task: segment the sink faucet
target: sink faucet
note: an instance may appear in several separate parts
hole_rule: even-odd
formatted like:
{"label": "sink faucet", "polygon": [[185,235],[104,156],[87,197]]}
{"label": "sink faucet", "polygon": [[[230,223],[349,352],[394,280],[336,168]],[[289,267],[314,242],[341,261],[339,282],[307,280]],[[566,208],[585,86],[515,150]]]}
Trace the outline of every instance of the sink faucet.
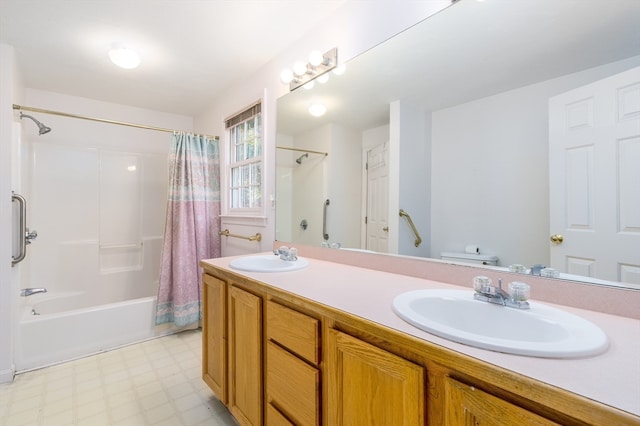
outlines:
{"label": "sink faucet", "polygon": [[491,285],[491,280],[487,277],[474,277],[474,299],[509,307],[520,309],[529,309],[530,307],[527,301],[529,294],[529,286],[521,282],[512,282],[509,286],[509,292],[504,291],[502,287],[502,279],[498,279],[498,287]]}
{"label": "sink faucet", "polygon": [[48,289],[44,288],[25,288],[27,289],[22,289],[20,293],[20,296],[24,296],[24,297],[39,293],[46,293]]}
{"label": "sink faucet", "polygon": [[298,259],[297,254],[297,249],[292,247],[291,248],[284,246],[282,246],[276,250],[274,250],[274,255],[278,255],[282,260],[287,261],[295,261]]}

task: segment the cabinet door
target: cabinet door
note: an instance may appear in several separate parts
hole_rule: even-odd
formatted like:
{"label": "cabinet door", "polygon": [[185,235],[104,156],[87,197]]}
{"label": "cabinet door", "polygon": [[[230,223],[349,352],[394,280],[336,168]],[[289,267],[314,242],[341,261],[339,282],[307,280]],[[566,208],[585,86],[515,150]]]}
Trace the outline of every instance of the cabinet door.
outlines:
{"label": "cabinet door", "polygon": [[446,400],[445,425],[450,426],[514,425],[543,426],[558,425],[558,424],[492,395],[446,376],[445,381],[445,402]]}
{"label": "cabinet door", "polygon": [[203,278],[203,331],[202,335],[203,341],[202,377],[205,382],[223,403],[227,404],[227,339],[226,282],[204,273]]}
{"label": "cabinet door", "polygon": [[257,426],[262,424],[262,306],[261,298],[236,287],[232,286],[229,291],[229,409],[232,414],[241,425],[248,425]]}
{"label": "cabinet door", "polygon": [[425,372],[423,367],[348,335],[334,330],[329,330],[327,338],[327,373],[328,385],[327,394],[328,398],[326,411],[329,425],[362,426],[380,425],[389,426],[397,425],[412,426],[425,425]]}

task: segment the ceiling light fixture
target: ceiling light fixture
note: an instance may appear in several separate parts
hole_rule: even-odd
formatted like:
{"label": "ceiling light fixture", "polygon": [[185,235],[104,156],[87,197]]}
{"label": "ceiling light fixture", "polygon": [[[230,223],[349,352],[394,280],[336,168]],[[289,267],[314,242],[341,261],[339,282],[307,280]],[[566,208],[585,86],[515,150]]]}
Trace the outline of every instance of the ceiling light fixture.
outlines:
{"label": "ceiling light fixture", "polygon": [[323,54],[319,51],[313,51],[309,56],[309,62],[298,61],[293,65],[292,69],[286,69],[281,72],[280,77],[281,81],[285,84],[289,84],[290,91],[302,86],[304,86],[313,80],[336,68],[337,64],[337,48],[333,48]]}
{"label": "ceiling light fixture", "polygon": [[122,68],[129,69],[133,69],[138,67],[141,61],[137,53],[131,49],[125,46],[119,44],[115,44],[111,49],[108,54],[111,61],[116,65]]}
{"label": "ceiling light fixture", "polygon": [[309,106],[309,112],[312,116],[317,117],[323,116],[326,113],[327,109],[325,105],[320,103],[314,103]]}

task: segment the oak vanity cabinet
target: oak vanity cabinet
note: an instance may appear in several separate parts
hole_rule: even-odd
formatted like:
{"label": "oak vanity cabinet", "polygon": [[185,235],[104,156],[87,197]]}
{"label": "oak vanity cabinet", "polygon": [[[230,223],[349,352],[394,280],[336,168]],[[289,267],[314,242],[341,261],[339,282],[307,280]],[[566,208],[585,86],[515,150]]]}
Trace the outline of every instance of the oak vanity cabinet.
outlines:
{"label": "oak vanity cabinet", "polygon": [[319,338],[320,326],[319,320],[270,300],[266,308],[266,330],[267,338],[265,380],[266,425],[282,425],[315,426],[320,425],[320,342]]}
{"label": "oak vanity cabinet", "polygon": [[416,426],[425,424],[425,369],[421,366],[404,359],[354,337],[336,330],[329,329],[327,339],[328,402],[328,424],[338,426],[380,425],[391,426]]}
{"label": "oak vanity cabinet", "polygon": [[499,424],[510,425],[545,426],[560,425],[549,420],[494,396],[472,386],[467,385],[450,377],[445,377],[445,424],[453,426],[487,426]]}
{"label": "oak vanity cabinet", "polygon": [[239,275],[222,268],[207,267],[203,279],[204,295],[203,328],[203,379],[242,426],[358,426],[362,425],[407,426],[556,425],[640,425],[638,417],[441,346],[422,340],[292,293]]}
{"label": "oak vanity cabinet", "polygon": [[203,379],[221,401],[227,406],[234,417],[241,425],[259,426],[263,424],[262,375],[262,298],[219,278],[204,273],[203,278],[203,362],[202,371]]}
{"label": "oak vanity cabinet", "polygon": [[241,425],[248,425],[257,426],[262,424],[262,298],[232,285],[229,287],[228,324],[228,351],[229,361],[228,365],[229,385],[228,407],[231,413]]}
{"label": "oak vanity cabinet", "polygon": [[223,404],[227,405],[227,315],[227,282],[204,273],[203,278],[203,346],[202,373],[203,379]]}

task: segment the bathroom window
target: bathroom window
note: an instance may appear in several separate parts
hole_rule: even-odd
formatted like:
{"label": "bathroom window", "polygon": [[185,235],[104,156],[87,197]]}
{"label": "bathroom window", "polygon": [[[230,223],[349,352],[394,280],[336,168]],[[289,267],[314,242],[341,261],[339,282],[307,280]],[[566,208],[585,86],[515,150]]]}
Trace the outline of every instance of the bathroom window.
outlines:
{"label": "bathroom window", "polygon": [[261,103],[257,103],[226,120],[225,125],[228,142],[229,161],[227,178],[228,194],[228,214],[248,215],[261,213],[263,205],[262,189],[263,165],[263,145]]}

